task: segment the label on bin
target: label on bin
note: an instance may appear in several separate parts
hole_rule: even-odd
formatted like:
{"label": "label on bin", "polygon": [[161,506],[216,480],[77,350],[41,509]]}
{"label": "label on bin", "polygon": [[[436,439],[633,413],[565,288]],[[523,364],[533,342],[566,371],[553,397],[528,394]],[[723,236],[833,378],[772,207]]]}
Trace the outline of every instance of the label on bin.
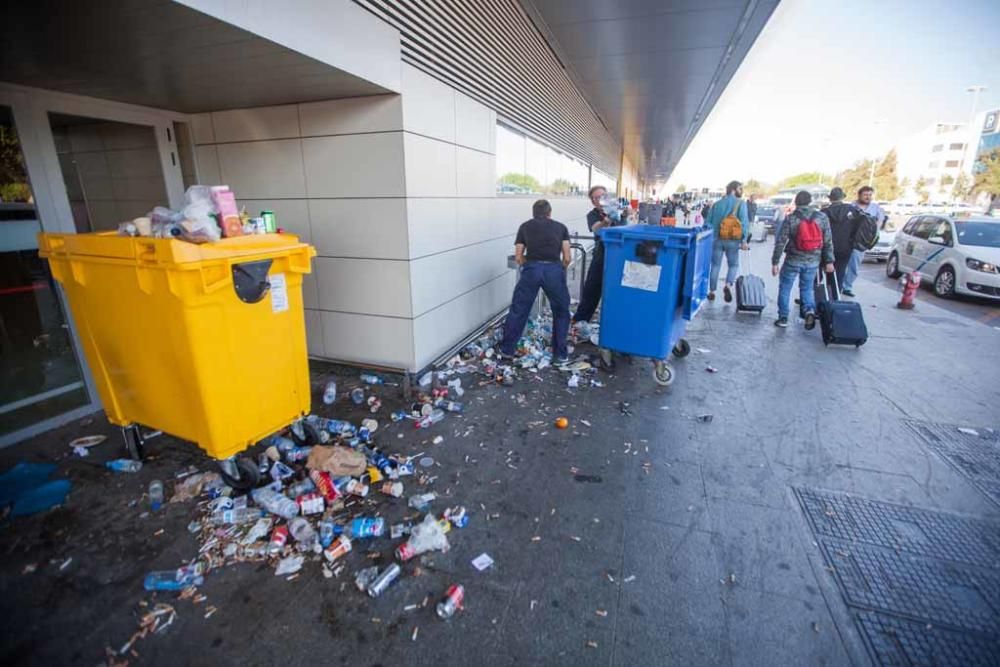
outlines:
{"label": "label on bin", "polygon": [[661,266],[657,265],[649,265],[639,262],[629,261],[625,261],[621,286],[639,289],[654,292],[658,291],[661,271]]}
{"label": "label on bin", "polygon": [[272,305],[272,312],[286,312],[289,308],[286,280],[284,273],[277,273],[269,277],[271,299]]}

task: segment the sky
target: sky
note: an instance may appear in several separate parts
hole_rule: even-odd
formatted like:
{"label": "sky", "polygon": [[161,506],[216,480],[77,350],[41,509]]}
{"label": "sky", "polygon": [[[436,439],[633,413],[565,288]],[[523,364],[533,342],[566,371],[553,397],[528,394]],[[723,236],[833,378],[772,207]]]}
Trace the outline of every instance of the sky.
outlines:
{"label": "sky", "polygon": [[978,111],[1000,107],[1000,0],[907,1],[903,0],[782,0],[667,182],[667,189],[722,186],[729,181],[754,178],[768,183],[804,171],[835,172],[867,157],[884,155],[899,140],[936,121],[969,122],[974,97],[965,90],[975,84],[989,87],[979,96]]}

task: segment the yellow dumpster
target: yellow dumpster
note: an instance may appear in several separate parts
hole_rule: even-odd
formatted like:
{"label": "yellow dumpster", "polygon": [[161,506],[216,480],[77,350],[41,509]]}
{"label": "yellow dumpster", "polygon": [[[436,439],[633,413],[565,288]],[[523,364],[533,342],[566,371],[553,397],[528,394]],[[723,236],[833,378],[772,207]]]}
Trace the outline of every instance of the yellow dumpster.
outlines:
{"label": "yellow dumpster", "polygon": [[211,456],[223,460],[291,423],[310,411],[310,392],[301,285],[316,250],[289,234],[248,235],[199,245],[178,240],[120,236],[112,232],[91,234],[39,234],[40,254],[50,262],[52,274],[63,285],[97,389],[110,421],[121,426],[143,424],[197,443]]}

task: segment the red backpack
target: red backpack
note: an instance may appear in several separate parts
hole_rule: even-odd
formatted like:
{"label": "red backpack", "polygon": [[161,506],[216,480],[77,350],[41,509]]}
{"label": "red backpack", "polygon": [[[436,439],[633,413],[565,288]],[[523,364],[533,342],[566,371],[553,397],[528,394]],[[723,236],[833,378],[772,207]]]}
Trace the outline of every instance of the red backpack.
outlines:
{"label": "red backpack", "polygon": [[823,247],[823,235],[822,230],[814,218],[803,218],[797,227],[796,232],[796,249],[801,252],[813,252],[819,250]]}

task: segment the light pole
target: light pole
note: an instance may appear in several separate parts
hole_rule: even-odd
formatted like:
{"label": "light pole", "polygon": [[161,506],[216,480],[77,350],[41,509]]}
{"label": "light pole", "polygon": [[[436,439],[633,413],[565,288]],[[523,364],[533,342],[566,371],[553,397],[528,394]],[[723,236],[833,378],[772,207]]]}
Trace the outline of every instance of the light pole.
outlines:
{"label": "light pole", "polygon": [[974,85],[968,87],[966,92],[972,93],[973,97],[972,108],[970,122],[970,128],[971,126],[971,122],[974,121],[978,103],[979,94],[987,89],[987,87],[983,85]]}
{"label": "light pole", "polygon": [[[868,186],[872,187],[873,183],[874,173],[877,155],[872,155],[871,161],[870,172],[868,182]],[[888,123],[888,119],[879,119],[874,121],[875,126],[883,125]]]}

